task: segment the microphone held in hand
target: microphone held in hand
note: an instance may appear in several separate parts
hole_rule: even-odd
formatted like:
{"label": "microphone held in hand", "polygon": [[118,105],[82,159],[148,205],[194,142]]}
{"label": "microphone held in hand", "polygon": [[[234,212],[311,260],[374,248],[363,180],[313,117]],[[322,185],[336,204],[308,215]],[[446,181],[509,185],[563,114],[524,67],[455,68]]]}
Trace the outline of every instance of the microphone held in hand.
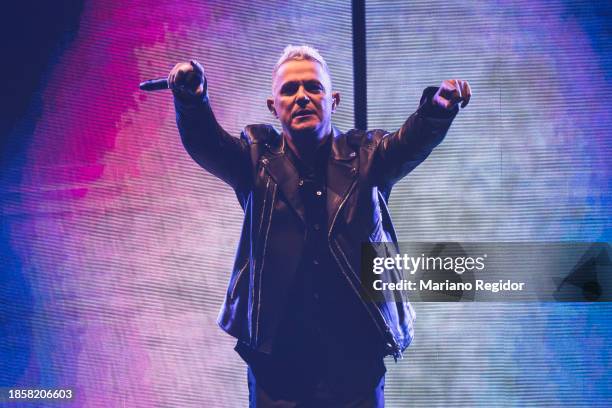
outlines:
{"label": "microphone held in hand", "polygon": [[168,89],[169,87],[167,78],[156,78],[158,79],[153,79],[144,81],[140,83],[139,87],[141,90],[148,91],[155,91],[159,90]]}
{"label": "microphone held in hand", "polygon": [[204,68],[195,60],[176,64],[167,77],[152,79],[140,83],[139,88],[145,91],[155,91],[165,89],[172,89],[176,95],[186,95],[197,96],[205,93],[206,80],[204,74]]}

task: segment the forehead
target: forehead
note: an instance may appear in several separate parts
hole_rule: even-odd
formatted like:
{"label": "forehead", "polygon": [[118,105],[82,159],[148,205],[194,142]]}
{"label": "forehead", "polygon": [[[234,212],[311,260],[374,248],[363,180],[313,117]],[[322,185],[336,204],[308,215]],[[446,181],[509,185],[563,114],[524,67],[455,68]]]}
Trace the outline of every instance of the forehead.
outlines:
{"label": "forehead", "polygon": [[282,86],[284,83],[296,81],[300,82],[305,81],[317,80],[323,84],[328,89],[330,85],[330,80],[329,76],[319,62],[308,60],[289,60],[281,65],[278,69],[273,79],[274,86],[275,90],[278,86]]}

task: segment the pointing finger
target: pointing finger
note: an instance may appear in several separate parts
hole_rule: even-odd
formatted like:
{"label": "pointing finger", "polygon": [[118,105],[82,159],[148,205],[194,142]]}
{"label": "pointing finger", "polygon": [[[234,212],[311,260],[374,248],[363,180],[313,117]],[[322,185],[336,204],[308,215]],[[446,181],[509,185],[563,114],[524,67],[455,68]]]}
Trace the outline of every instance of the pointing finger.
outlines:
{"label": "pointing finger", "polygon": [[465,108],[468,104],[471,98],[471,89],[468,82],[466,81],[460,81],[462,82],[463,94],[464,96],[463,101],[461,105],[461,108]]}
{"label": "pointing finger", "polygon": [[202,65],[197,61],[195,60],[191,60],[190,63],[194,69],[199,75],[204,76],[204,69]]}
{"label": "pointing finger", "polygon": [[460,99],[463,99],[461,85],[461,81],[459,80],[454,80],[454,82],[455,90],[457,91],[459,100]]}

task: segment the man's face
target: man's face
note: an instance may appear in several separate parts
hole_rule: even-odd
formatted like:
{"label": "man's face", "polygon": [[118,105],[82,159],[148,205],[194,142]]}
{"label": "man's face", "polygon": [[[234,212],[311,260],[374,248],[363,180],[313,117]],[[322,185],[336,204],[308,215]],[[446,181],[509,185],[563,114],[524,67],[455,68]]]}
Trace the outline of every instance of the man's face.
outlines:
{"label": "man's face", "polygon": [[274,98],[268,100],[268,106],[282,124],[283,130],[291,136],[307,133],[316,133],[319,139],[331,132],[331,115],[335,108],[339,99],[339,95],[331,92],[331,82],[329,76],[318,62],[309,60],[289,60],[281,65],[277,71],[273,81]]}

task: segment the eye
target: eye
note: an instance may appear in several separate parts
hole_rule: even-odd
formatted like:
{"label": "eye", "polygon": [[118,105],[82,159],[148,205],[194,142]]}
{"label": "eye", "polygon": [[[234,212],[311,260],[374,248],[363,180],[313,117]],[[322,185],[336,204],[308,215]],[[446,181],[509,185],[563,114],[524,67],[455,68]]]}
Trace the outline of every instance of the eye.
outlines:
{"label": "eye", "polygon": [[294,95],[298,88],[298,85],[295,83],[291,83],[291,82],[283,85],[280,90],[280,94],[283,95]]}
{"label": "eye", "polygon": [[306,87],[307,91],[314,93],[317,93],[323,91],[323,87],[321,83],[317,82],[310,82],[306,84]]}

